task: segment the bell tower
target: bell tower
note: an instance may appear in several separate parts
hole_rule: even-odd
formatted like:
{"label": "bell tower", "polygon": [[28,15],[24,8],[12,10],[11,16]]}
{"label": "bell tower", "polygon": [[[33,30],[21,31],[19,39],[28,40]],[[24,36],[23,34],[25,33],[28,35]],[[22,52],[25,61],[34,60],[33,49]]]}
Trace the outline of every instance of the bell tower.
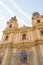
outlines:
{"label": "bell tower", "polygon": [[42,26],[43,23],[43,15],[41,15],[37,12],[34,12],[32,18],[32,23],[33,27],[37,27],[41,25],[42,27],[43,25]]}
{"label": "bell tower", "polygon": [[12,17],[7,23],[7,28],[18,28],[18,24],[17,21],[16,16]]}
{"label": "bell tower", "polygon": [[8,41],[9,43],[12,39],[10,38],[13,37],[12,31],[13,29],[13,32],[18,29],[18,25],[17,21],[16,16],[12,17],[7,23],[7,25],[4,31],[3,32],[3,38],[1,40],[2,43],[3,41],[6,42]]}

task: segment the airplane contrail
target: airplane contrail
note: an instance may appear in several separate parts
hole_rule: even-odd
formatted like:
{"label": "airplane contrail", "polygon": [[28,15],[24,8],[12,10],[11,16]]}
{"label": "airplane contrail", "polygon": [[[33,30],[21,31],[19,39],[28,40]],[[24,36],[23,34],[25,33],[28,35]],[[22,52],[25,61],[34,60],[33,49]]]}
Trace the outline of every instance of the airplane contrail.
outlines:
{"label": "airplane contrail", "polygon": [[[12,12],[10,8],[8,8],[1,0],[0,3],[10,14],[14,16],[16,14]],[[28,26],[29,25],[25,23],[23,19],[21,19],[17,16],[18,21],[19,21],[23,24]]]}
{"label": "airplane contrail", "polygon": [[8,12],[12,15],[16,15],[4,4],[1,0],[0,3],[7,11],[10,11]]}
{"label": "airplane contrail", "polygon": [[27,17],[30,22],[31,20],[30,16],[21,9],[15,1],[11,0],[10,1],[18,10],[19,11],[26,17]]}

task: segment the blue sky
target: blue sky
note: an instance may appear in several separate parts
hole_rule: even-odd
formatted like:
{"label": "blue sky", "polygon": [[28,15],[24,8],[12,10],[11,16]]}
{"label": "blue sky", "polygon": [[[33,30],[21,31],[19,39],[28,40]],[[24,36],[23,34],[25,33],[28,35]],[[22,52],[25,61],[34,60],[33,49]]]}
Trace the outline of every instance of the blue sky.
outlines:
{"label": "blue sky", "polygon": [[2,32],[6,26],[6,22],[12,17],[16,15],[17,17],[19,26],[28,25],[26,26],[31,26],[32,24],[30,23],[32,23],[31,19],[32,15],[35,11],[41,13],[39,14],[43,14],[43,0],[0,0],[0,40],[2,36]]}

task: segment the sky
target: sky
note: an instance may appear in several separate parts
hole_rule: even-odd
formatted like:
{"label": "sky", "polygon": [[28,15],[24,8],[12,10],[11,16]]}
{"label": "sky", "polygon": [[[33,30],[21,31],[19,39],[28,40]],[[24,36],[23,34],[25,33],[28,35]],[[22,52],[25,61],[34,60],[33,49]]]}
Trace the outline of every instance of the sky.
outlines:
{"label": "sky", "polygon": [[19,26],[23,26],[24,25],[28,26],[32,26],[32,21],[31,17],[32,19],[32,15],[34,12],[38,12],[43,15],[43,0],[0,0],[0,40],[1,40],[3,33],[4,28],[5,29],[7,24],[6,23],[8,20],[9,22],[9,18],[10,19],[16,15],[16,18],[17,16]]}

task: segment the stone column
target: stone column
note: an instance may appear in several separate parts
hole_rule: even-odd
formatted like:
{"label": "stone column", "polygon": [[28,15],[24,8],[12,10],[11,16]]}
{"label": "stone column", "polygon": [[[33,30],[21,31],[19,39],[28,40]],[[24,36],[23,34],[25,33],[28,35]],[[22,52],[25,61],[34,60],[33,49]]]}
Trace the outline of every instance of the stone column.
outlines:
{"label": "stone column", "polygon": [[11,33],[9,38],[9,42],[13,42],[14,33]]}
{"label": "stone column", "polygon": [[10,54],[11,50],[10,48],[6,48],[5,53],[3,58],[2,65],[8,65],[9,59]]}
{"label": "stone column", "polygon": [[38,28],[36,31],[37,35],[37,39],[40,39],[40,34]]}
{"label": "stone column", "polygon": [[36,47],[36,48],[37,60],[38,65],[43,65],[42,62],[42,58],[40,50],[40,46],[39,43]]}
{"label": "stone column", "polygon": [[31,40],[30,37],[30,31],[28,31],[28,35],[26,36],[29,38],[26,38],[30,41]]}
{"label": "stone column", "polygon": [[20,42],[21,38],[20,31],[18,34],[17,40],[18,38],[18,42]]}
{"label": "stone column", "polygon": [[34,40],[33,37],[33,31],[31,31],[31,40],[33,41]]}
{"label": "stone column", "polygon": [[5,39],[6,35],[4,33],[1,40],[2,43]]}

